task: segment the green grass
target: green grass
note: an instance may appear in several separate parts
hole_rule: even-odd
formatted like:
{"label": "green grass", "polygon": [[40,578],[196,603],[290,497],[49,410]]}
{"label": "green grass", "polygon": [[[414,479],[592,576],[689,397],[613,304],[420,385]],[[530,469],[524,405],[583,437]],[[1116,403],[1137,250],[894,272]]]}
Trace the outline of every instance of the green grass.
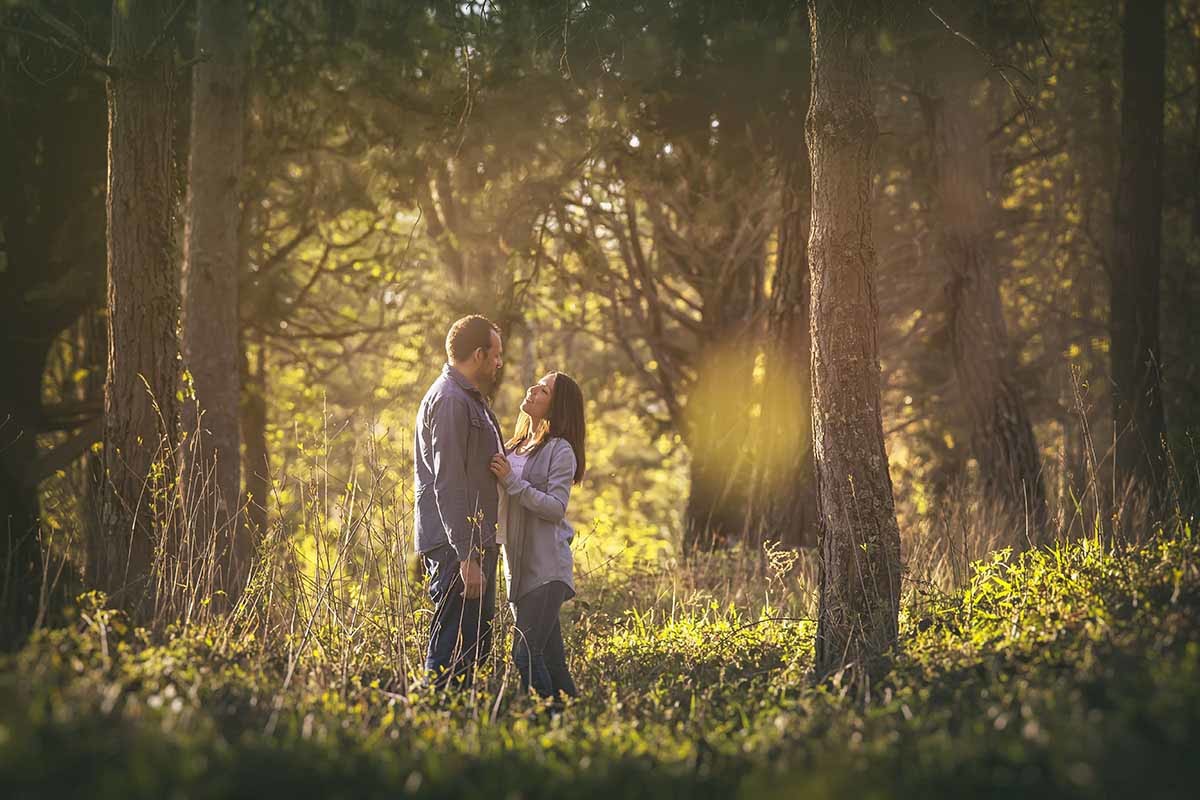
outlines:
{"label": "green grass", "polygon": [[[288,657],[279,644],[194,626],[154,637],[122,626],[120,617],[85,597],[69,625],[43,632],[0,668],[0,781],[6,797],[447,797],[864,797],[1184,797],[1200,780],[1200,541],[1187,532],[1114,553],[1088,541],[1015,556],[1005,550],[976,565],[969,585],[958,593],[910,592],[902,621],[902,645],[889,674],[863,697],[831,681],[815,686],[808,678],[814,627],[766,608],[755,614],[705,597],[662,610],[661,597],[628,596],[606,608],[574,608],[569,644],[582,697],[555,719],[513,698],[499,657],[477,693],[450,700],[400,691],[382,661],[339,651],[338,631],[316,631],[285,690]],[[389,633],[353,644],[387,652]]]}

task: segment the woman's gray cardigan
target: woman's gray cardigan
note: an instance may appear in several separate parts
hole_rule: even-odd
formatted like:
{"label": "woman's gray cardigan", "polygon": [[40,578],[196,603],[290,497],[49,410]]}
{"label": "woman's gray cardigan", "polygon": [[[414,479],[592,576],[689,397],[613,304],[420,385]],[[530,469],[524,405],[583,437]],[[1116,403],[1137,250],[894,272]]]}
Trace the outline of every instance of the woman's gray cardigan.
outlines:
{"label": "woman's gray cardigan", "polygon": [[570,596],[574,596],[573,558],[570,547],[574,532],[565,519],[566,511],[576,468],[576,460],[573,449],[565,439],[555,437],[549,440],[527,460],[521,477],[512,472],[501,482],[508,495],[506,523],[505,566],[510,602],[516,602],[528,592],[553,581],[562,581],[570,588]]}

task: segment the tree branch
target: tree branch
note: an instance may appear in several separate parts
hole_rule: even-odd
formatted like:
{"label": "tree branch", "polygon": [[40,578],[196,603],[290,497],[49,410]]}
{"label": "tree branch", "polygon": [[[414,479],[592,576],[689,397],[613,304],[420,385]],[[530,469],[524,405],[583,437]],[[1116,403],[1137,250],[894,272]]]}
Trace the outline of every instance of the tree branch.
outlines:
{"label": "tree branch", "polygon": [[66,441],[41,457],[28,467],[24,479],[27,487],[34,488],[43,480],[69,465],[89,450],[92,446],[101,439],[103,432],[103,418],[97,416]]}
{"label": "tree branch", "polygon": [[948,32],[968,43],[988,61],[991,68],[995,70],[1008,87],[1022,112],[1026,125],[1027,132],[1034,147],[1043,158],[1047,158],[1036,138],[1033,127],[1033,105],[1008,76],[1006,70],[1010,69],[1018,73],[1030,84],[1036,86],[1036,82],[1028,75],[1013,65],[1000,63],[993,54],[984,48],[968,35],[956,29],[942,16],[930,6],[928,10]]}
{"label": "tree branch", "polygon": [[[181,0],[164,24],[162,29],[151,42],[146,51],[141,57],[142,60],[149,58],[166,39],[177,18],[190,0]],[[199,54],[197,59],[192,61],[203,60],[207,57],[203,54]]]}
{"label": "tree branch", "polygon": [[71,27],[38,5],[30,5],[29,12],[63,40],[56,43],[64,49],[71,51],[82,57],[94,68],[110,77],[115,77],[118,73],[99,52],[93,48]]}
{"label": "tree branch", "polygon": [[73,429],[88,423],[103,414],[103,399],[75,402],[66,402],[51,406],[43,407],[41,416],[40,432],[49,432]]}
{"label": "tree branch", "polygon": [[303,240],[314,233],[316,226],[313,222],[309,222],[301,227],[294,237],[270,254],[258,270],[251,272],[246,276],[246,280],[260,279],[276,268],[288,257]]}

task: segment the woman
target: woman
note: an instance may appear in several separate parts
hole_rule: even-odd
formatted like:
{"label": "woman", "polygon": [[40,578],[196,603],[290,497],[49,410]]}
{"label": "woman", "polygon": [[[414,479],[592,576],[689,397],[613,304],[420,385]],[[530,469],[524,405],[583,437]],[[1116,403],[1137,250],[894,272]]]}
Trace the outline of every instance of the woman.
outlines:
{"label": "woman", "polygon": [[559,615],[562,604],[575,595],[571,542],[574,534],[565,517],[572,485],[581,482],[586,466],[585,445],[586,431],[582,393],[575,381],[561,372],[551,372],[528,390],[521,406],[514,437],[506,445],[507,455],[495,455],[490,468],[502,486],[500,518],[505,522],[504,554],[509,598],[516,612],[513,658],[519,672],[522,691],[532,690],[542,697],[576,696],[576,688],[567,666]]}

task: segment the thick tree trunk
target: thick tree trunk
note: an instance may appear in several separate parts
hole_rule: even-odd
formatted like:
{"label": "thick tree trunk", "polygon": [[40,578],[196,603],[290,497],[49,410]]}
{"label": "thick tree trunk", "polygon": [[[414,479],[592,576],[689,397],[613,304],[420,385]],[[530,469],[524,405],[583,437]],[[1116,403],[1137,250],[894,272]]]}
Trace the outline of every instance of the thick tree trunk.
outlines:
{"label": "thick tree trunk", "polygon": [[223,590],[229,603],[236,602],[248,568],[251,546],[238,524],[237,516],[241,492],[239,417],[241,355],[238,337],[238,298],[241,218],[239,182],[242,166],[245,96],[247,22],[245,4],[239,0],[202,0],[198,5],[196,50],[209,56],[193,68],[190,151],[183,273],[182,339],[185,368],[190,372],[195,399],[184,404],[183,430],[187,436],[183,481],[188,485],[188,523],[193,538],[210,545],[215,563],[204,565],[214,590]]}
{"label": "thick tree trunk", "polygon": [[744,498],[738,497],[737,470],[733,463],[723,459],[718,451],[720,444],[710,437],[702,446],[691,448],[692,459],[689,472],[689,493],[685,513],[684,549],[687,553],[729,547],[741,539],[746,526]]}
{"label": "thick tree trunk", "polygon": [[[763,253],[755,249],[754,256],[739,264],[727,281],[715,281],[704,304],[710,338],[699,359],[697,379],[689,395],[686,413],[689,421],[688,444],[691,457],[689,497],[685,511],[684,548],[688,552],[726,547],[744,539],[750,527],[748,517],[751,481],[751,454],[746,451],[751,422],[746,397],[753,378],[754,350],[750,332]],[[718,275],[721,267],[713,265],[709,274]]]}
{"label": "thick tree trunk", "polygon": [[689,491],[685,512],[683,545],[686,552],[720,549],[742,540],[748,527],[746,491],[750,466],[741,450],[747,435],[748,418],[742,419],[748,410],[740,400],[741,393],[750,383],[753,361],[734,349],[730,349],[702,367],[703,371],[688,400],[689,427],[688,443],[691,460],[689,471]]}
{"label": "thick tree trunk", "polygon": [[[85,542],[99,541],[102,535],[101,516],[104,493],[104,482],[103,477],[104,461],[102,451],[91,450],[85,456],[85,478],[80,504],[82,523],[81,534]],[[88,325],[85,361],[89,370],[85,386],[85,396],[90,400],[103,399],[107,365],[108,335],[106,316],[97,309],[88,314]],[[86,565],[79,565],[81,569],[86,569]]]}
{"label": "thick tree trunk", "polygon": [[[1192,137],[1192,161],[1191,171],[1193,187],[1200,186],[1200,92],[1197,92],[1193,110]],[[1200,238],[1200,191],[1193,190],[1191,200],[1191,231],[1193,238]],[[1193,74],[1200,75],[1200,36],[1193,40],[1194,49],[1193,68]]]}
{"label": "thick tree trunk", "polygon": [[37,437],[41,421],[41,382],[48,342],[30,335],[24,299],[38,285],[27,277],[33,270],[23,260],[47,255],[28,232],[37,216],[30,201],[36,196],[24,179],[33,166],[34,144],[21,134],[35,123],[20,112],[19,96],[8,71],[0,68],[0,173],[6,177],[0,184],[0,228],[3,232],[3,267],[0,271],[0,651],[11,650],[21,643],[34,623],[42,554],[37,538],[39,515],[37,487],[28,485],[25,474],[37,456]]}
{"label": "thick tree trunk", "polygon": [[1076,495],[1081,498],[1082,520],[1085,530],[1100,530],[1106,537],[1112,533],[1112,462],[1105,455],[1106,443],[1112,441],[1112,415],[1109,369],[1109,353],[1097,345],[1096,326],[1107,323],[1107,287],[1102,279],[1108,275],[1114,262],[1113,242],[1115,199],[1119,159],[1119,135],[1116,62],[1104,57],[1097,66],[1096,125],[1085,150],[1090,156],[1080,167],[1088,201],[1085,208],[1088,232],[1098,248],[1098,263],[1082,264],[1075,285],[1079,307],[1075,342],[1085,357],[1077,375],[1071,378],[1078,386],[1072,386],[1071,405],[1073,419],[1068,468],[1078,476]]}
{"label": "thick tree trunk", "polygon": [[1159,300],[1164,144],[1165,0],[1148,0],[1142,3],[1127,2],[1123,19],[1123,88],[1121,104],[1120,168],[1115,209],[1115,237],[1111,292],[1111,342],[1110,351],[1116,445],[1115,464],[1117,486],[1145,493],[1154,503],[1162,494],[1165,477],[1162,443],[1165,427],[1160,381]]}
{"label": "thick tree trunk", "polygon": [[257,541],[265,535],[267,529],[270,487],[268,443],[266,433],[267,420],[266,405],[266,354],[261,336],[254,347],[255,369],[250,370],[250,352],[243,352],[242,366],[241,433],[245,444],[244,453],[245,496],[242,501],[245,509],[242,519],[245,541]]}
{"label": "thick tree trunk", "polygon": [[959,391],[972,429],[972,450],[978,465],[984,497],[993,507],[1019,520],[1027,520],[1036,540],[1047,522],[1046,501],[1039,454],[1029,414],[1014,375],[1014,364],[1002,309],[997,270],[989,250],[994,223],[987,194],[988,150],[970,95],[976,78],[960,65],[963,59],[979,57],[973,51],[956,58],[959,43],[953,41],[942,44],[951,57],[937,60],[933,79],[935,95],[928,104],[933,150],[944,266],[947,272],[946,288],[951,346]]}
{"label": "thick tree trunk", "polygon": [[56,338],[103,296],[103,236],[95,190],[105,171],[103,140],[87,132],[101,130],[105,100],[90,77],[74,72],[43,85],[36,77],[48,68],[35,53],[11,51],[0,58],[0,245],[0,428],[0,650],[18,646],[37,619],[41,604],[44,560],[38,537],[39,505],[37,479],[46,463],[36,441],[46,424],[42,393],[47,356]]}
{"label": "thick tree trunk", "polygon": [[876,298],[874,288],[875,255],[872,243],[870,206],[873,146],[878,134],[872,104],[869,49],[874,40],[878,3],[840,0],[808,0],[813,52],[812,93],[806,128],[812,172],[812,216],[810,240],[812,375],[814,398],[813,425],[821,525],[821,577],[815,669],[821,675],[846,667],[855,681],[870,675],[897,637],[901,575],[899,534],[881,424]]}
{"label": "thick tree trunk", "polygon": [[816,543],[818,523],[815,467],[812,442],[812,390],[810,370],[811,349],[809,323],[810,288],[807,240],[811,214],[809,164],[806,150],[801,145],[784,166],[784,180],[777,263],[768,322],[766,364],[759,460],[758,495],[755,504],[762,538],[790,547],[810,546]]}
{"label": "thick tree trunk", "polygon": [[152,570],[156,549],[172,545],[166,533],[173,487],[177,430],[179,271],[172,239],[172,130],[174,121],[175,67],[165,29],[176,4],[167,0],[122,0],[113,4],[111,66],[116,72],[109,82],[107,232],[109,349],[105,396],[104,464],[105,487],[101,507],[102,540],[93,543],[91,555],[95,582],[137,617],[152,612],[155,586]]}
{"label": "thick tree trunk", "polygon": [[[43,570],[43,555],[38,536],[39,506],[37,486],[27,480],[28,471],[37,458],[37,441],[41,420],[41,384],[48,342],[23,342],[21,347],[5,347],[0,355],[0,373],[4,378],[0,383],[0,651],[10,650],[18,645],[30,631],[36,620]],[[12,343],[22,341],[17,331],[7,331],[6,341]]]}

